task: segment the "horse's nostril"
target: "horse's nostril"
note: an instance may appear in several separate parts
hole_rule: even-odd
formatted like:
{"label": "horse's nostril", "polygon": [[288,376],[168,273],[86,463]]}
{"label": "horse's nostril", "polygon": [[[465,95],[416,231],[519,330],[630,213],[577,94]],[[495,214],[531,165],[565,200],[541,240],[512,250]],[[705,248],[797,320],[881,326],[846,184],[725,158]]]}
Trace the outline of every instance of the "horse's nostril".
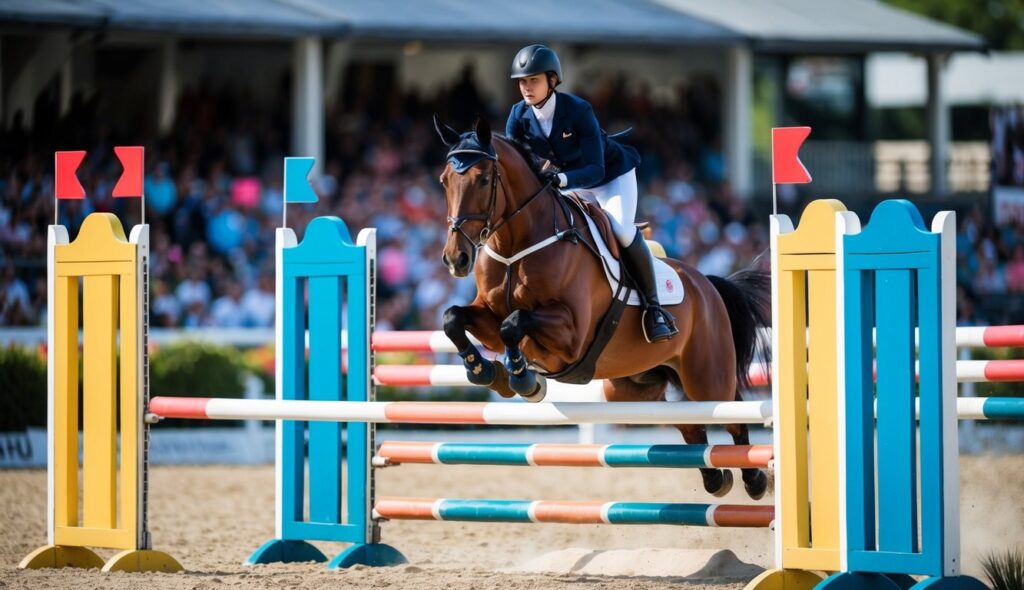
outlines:
{"label": "horse's nostril", "polygon": [[442,261],[444,265],[449,266],[449,259],[447,254],[443,252],[442,257]]}
{"label": "horse's nostril", "polygon": [[465,268],[469,263],[469,255],[462,251],[459,255],[457,262],[457,266],[460,268]]}

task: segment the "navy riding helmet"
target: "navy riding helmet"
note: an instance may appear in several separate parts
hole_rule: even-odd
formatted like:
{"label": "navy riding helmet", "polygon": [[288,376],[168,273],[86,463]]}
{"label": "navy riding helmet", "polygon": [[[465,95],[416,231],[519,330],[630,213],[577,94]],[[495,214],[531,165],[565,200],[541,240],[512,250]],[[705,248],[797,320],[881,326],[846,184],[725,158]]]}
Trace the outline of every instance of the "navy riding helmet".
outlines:
{"label": "navy riding helmet", "polygon": [[514,58],[511,70],[511,79],[517,79],[539,74],[551,72],[557,77],[556,87],[562,80],[562,73],[559,59],[555,51],[542,44],[532,44],[521,49]]}

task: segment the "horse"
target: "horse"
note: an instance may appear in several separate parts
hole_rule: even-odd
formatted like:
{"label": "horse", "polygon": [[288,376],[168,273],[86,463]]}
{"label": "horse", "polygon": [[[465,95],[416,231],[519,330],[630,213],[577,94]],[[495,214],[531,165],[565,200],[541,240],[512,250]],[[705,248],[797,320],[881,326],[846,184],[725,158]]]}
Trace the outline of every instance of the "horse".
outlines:
{"label": "horse", "polygon": [[[450,152],[440,179],[446,199],[449,230],[441,258],[453,277],[475,276],[477,295],[469,305],[449,307],[443,314],[444,331],[459,351],[471,383],[489,387],[506,397],[518,394],[533,402],[544,396],[544,383],[535,373],[556,375],[582,359],[598,332],[600,321],[614,298],[585,220],[564,206],[565,198],[542,180],[542,171],[527,147],[492,132],[487,121],[479,118],[473,131],[459,133],[434,116],[435,129]],[[770,273],[749,267],[726,278],[704,275],[690,265],[665,258],[682,280],[685,295],[682,303],[664,306],[675,318],[680,332],[671,340],[648,344],[641,330],[641,308],[629,305],[593,368],[593,378],[603,379],[606,401],[665,401],[668,382],[681,389],[693,401],[738,401],[756,351],[767,352],[757,333],[770,319]],[[730,491],[734,480],[729,470],[701,468],[705,491],[720,498]],[[741,469],[746,493],[755,500],[764,496],[768,479],[761,469]],[[688,444],[708,444],[705,425],[675,425]],[[725,426],[737,446],[749,444],[748,428],[740,423]],[[506,351],[504,364],[486,359],[466,334],[474,335],[489,351]]]}

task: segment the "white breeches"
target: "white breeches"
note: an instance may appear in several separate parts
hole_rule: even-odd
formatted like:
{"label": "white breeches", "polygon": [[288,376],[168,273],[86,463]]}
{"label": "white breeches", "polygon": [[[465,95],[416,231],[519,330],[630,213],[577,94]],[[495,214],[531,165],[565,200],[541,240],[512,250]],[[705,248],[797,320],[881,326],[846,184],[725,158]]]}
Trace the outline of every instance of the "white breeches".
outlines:
{"label": "white breeches", "polygon": [[573,192],[588,200],[598,203],[600,207],[608,213],[610,218],[613,232],[622,246],[628,246],[634,238],[637,231],[634,224],[637,207],[638,193],[635,170],[630,170],[605,184],[591,188],[576,188],[566,192]]}

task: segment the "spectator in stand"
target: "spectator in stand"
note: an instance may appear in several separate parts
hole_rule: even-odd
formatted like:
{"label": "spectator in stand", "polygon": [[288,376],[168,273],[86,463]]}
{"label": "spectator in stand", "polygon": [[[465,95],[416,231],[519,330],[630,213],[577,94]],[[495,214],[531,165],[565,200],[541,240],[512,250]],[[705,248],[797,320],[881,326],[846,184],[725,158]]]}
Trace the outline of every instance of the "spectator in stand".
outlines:
{"label": "spectator in stand", "polygon": [[177,187],[175,183],[169,176],[169,166],[166,162],[162,162],[157,165],[153,174],[145,178],[145,193],[148,207],[159,216],[167,215],[175,206],[177,199]]}
{"label": "spectator in stand", "polygon": [[13,265],[8,263],[3,272],[3,279],[0,283],[0,324],[7,325],[21,325],[34,323],[35,318],[30,303],[29,291],[26,284],[16,275]]}
{"label": "spectator in stand", "polygon": [[206,308],[210,302],[211,296],[211,292],[209,286],[205,280],[204,269],[198,265],[190,268],[188,272],[188,279],[180,283],[175,291],[175,294],[179,302],[186,308],[191,309],[195,304],[199,304],[201,308]]}
{"label": "spectator in stand", "polygon": [[179,299],[175,295],[170,292],[165,281],[161,279],[158,279],[153,282],[153,290],[150,296],[151,300],[151,312],[154,325],[167,328],[177,326],[182,312],[182,305]]}
{"label": "spectator in stand", "polygon": [[1006,282],[1009,291],[1017,294],[1024,293],[1024,243],[1017,243],[1014,249],[1012,258],[1008,263],[1006,267]]}
{"label": "spectator in stand", "polygon": [[242,287],[236,280],[225,280],[219,289],[220,295],[213,303],[211,307],[209,320],[211,325],[220,327],[235,328],[248,327],[247,315],[242,304]]}
{"label": "spectator in stand", "polygon": [[276,302],[274,276],[269,272],[264,272],[259,278],[257,288],[248,290],[240,301],[245,318],[246,325],[254,327],[269,328],[274,326],[276,307]]}

